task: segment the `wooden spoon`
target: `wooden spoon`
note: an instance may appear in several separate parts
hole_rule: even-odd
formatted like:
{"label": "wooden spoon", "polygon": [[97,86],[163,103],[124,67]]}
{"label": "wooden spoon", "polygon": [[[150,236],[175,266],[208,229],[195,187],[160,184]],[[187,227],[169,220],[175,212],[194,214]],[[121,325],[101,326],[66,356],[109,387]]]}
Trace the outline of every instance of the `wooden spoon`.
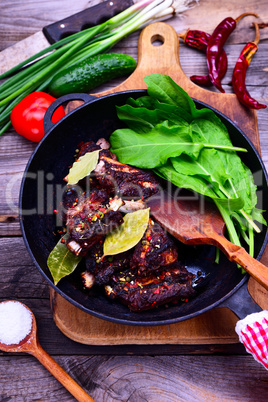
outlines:
{"label": "wooden spoon", "polygon": [[230,242],[224,236],[225,224],[218,210],[214,204],[201,199],[199,200],[176,198],[176,199],[165,191],[161,191],[149,200],[147,204],[150,208],[151,215],[171,234],[176,238],[185,244],[194,245],[210,244],[219,247],[226,255],[230,261],[238,263],[242,267],[257,281],[268,290],[268,268],[248,254],[245,249]]}
{"label": "wooden spoon", "polygon": [[0,350],[7,352],[26,352],[36,357],[49,371],[78,401],[85,402],[95,402],[73,379],[58,365],[54,359],[43,350],[39,343],[37,336],[37,330],[36,321],[33,313],[27,306],[22,303],[15,301],[29,310],[32,316],[32,327],[30,333],[22,340],[17,344],[6,345],[6,344],[0,342]]}

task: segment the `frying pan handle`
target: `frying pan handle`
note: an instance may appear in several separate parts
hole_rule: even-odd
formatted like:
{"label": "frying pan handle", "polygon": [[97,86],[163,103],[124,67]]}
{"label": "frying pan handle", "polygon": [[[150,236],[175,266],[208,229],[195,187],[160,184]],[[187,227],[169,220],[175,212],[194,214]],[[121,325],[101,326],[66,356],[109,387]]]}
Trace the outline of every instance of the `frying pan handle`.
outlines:
{"label": "frying pan handle", "polygon": [[239,319],[243,319],[244,318],[248,315],[252,313],[254,313],[262,311],[262,309],[253,299],[250,294],[248,290],[248,281],[246,281],[234,294],[227,299],[222,302],[218,307],[226,307],[228,308],[237,315]]}
{"label": "frying pan handle", "polygon": [[53,123],[51,120],[52,117],[57,108],[71,101],[78,100],[84,101],[85,103],[89,103],[94,100],[96,99],[96,97],[88,94],[86,93],[74,93],[70,94],[64,95],[55,100],[48,108],[44,117],[44,126],[45,136],[57,123]]}

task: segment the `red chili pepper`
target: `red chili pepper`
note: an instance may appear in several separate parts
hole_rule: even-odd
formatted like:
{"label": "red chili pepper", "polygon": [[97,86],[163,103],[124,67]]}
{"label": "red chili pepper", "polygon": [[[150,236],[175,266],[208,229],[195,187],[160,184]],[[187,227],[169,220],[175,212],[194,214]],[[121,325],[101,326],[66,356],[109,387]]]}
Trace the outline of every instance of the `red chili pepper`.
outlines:
{"label": "red chili pepper", "polygon": [[258,103],[258,101],[252,98],[246,88],[245,81],[246,77],[247,69],[254,55],[258,49],[259,35],[260,37],[258,23],[254,23],[256,31],[256,36],[254,42],[248,42],[243,49],[237,61],[233,72],[232,83],[233,89],[239,100],[243,104],[248,107],[253,109],[257,109],[266,108],[266,105]]}
{"label": "red chili pepper", "polygon": [[[203,31],[195,30],[189,30],[183,34],[179,34],[179,37],[183,39],[186,44],[199,50],[206,53],[208,43],[211,38],[211,35]],[[223,48],[219,60],[218,71],[219,69],[219,75],[221,79],[225,76],[227,69],[228,63],[227,56]],[[203,76],[199,75],[194,75],[189,78],[198,85],[200,85],[208,87],[213,85],[208,74]]]}
{"label": "red chili pepper", "polygon": [[[11,122],[13,126],[17,133],[34,142],[39,142],[43,138],[44,134],[44,115],[48,108],[56,99],[50,95],[43,92],[37,91],[32,93],[27,96],[19,103],[14,107],[11,113]],[[61,105],[54,113],[51,120],[54,124],[55,123],[60,120],[65,114],[64,108]]]}
{"label": "red chili pepper", "polygon": [[207,63],[209,72],[209,76],[211,81],[215,87],[224,93],[225,92],[222,87],[218,69],[220,55],[222,51],[223,46],[230,35],[236,27],[238,21],[244,17],[250,15],[254,15],[252,16],[258,17],[258,15],[254,13],[244,13],[235,19],[231,17],[225,18],[222,22],[218,24],[211,36],[211,39],[209,40],[206,53],[207,57]]}
{"label": "red chili pepper", "polygon": [[193,47],[206,53],[207,45],[211,37],[211,35],[203,31],[197,30],[189,30],[185,33],[179,33],[178,36],[183,39],[186,44],[191,47]]}
{"label": "red chili pepper", "polygon": [[[228,62],[227,60],[227,56],[224,50],[223,50],[221,54],[219,59],[218,72],[221,81],[225,75],[227,70]],[[190,77],[191,81],[192,81],[198,85],[200,85],[208,87],[213,85],[210,78],[209,74],[203,76],[201,75],[194,75]]]}

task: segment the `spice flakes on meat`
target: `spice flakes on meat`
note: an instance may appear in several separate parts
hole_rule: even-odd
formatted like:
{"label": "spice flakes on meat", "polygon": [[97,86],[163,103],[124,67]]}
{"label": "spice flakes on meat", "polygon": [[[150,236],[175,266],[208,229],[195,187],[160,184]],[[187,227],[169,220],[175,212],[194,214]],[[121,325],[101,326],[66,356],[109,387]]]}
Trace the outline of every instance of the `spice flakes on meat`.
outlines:
{"label": "spice flakes on meat", "polygon": [[77,156],[78,158],[88,152],[99,150],[99,161],[94,171],[81,183],[88,187],[76,198],[71,188],[64,196],[63,205],[66,210],[66,225],[69,236],[66,243],[71,252],[84,257],[86,269],[81,275],[81,280],[84,288],[89,289],[93,286],[104,287],[107,297],[125,304],[132,310],[137,312],[154,308],[171,302],[184,301],[193,296],[195,292],[192,286],[194,276],[178,261],[178,250],[174,239],[157,223],[150,218],[142,239],[131,249],[116,255],[104,256],[103,245],[106,235],[120,226],[124,220],[125,208],[135,210],[146,207],[146,199],[152,195],[157,193],[159,186],[158,180],[150,171],[133,168],[117,161],[115,157],[109,150],[109,143],[105,140],[99,140],[97,144],[92,141],[80,145]]}

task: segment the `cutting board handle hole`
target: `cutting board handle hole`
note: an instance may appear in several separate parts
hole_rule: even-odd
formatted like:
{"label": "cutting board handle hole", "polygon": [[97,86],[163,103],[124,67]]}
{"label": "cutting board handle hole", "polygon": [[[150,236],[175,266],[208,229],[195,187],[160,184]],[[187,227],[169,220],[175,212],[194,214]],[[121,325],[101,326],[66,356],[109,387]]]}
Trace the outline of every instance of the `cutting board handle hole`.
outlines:
{"label": "cutting board handle hole", "polygon": [[151,36],[151,44],[154,46],[162,46],[164,44],[165,40],[165,39],[162,35],[158,34]]}

